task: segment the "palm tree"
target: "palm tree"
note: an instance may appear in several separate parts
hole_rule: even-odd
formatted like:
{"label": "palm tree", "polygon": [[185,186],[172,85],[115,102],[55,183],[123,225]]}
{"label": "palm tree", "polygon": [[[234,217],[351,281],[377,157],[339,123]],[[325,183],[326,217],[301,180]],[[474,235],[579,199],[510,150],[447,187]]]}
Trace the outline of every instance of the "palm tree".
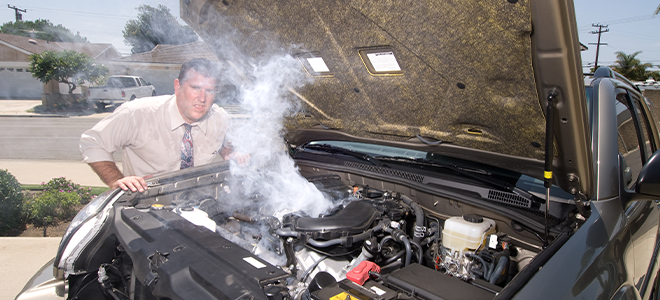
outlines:
{"label": "palm tree", "polygon": [[652,64],[648,63],[643,63],[635,57],[643,51],[638,51],[629,55],[621,51],[616,52],[617,57],[616,64],[609,67],[615,71],[621,74],[627,78],[631,80],[641,81],[647,79],[648,75],[646,69],[652,67]]}

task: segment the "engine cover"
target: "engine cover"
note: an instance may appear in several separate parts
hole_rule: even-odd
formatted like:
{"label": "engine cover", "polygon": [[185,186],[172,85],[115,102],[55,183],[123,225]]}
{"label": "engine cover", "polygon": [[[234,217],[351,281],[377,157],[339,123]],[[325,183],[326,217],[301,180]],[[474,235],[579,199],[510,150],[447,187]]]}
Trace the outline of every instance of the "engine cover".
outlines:
{"label": "engine cover", "polygon": [[370,203],[365,201],[354,201],[349,203],[346,207],[330,217],[319,218],[301,217],[293,220],[292,225],[292,229],[299,232],[309,234],[312,238],[331,239],[338,238],[343,236],[361,233],[369,229],[373,223],[380,215]]}

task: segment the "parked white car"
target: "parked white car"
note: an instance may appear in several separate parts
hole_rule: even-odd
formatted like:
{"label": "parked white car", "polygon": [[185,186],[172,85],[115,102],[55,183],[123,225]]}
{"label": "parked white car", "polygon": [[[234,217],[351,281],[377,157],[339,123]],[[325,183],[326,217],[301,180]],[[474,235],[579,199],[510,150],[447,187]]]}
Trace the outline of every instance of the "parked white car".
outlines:
{"label": "parked white car", "polygon": [[145,81],[142,77],[125,75],[113,75],[108,78],[106,85],[98,87],[90,87],[88,94],[88,101],[96,106],[100,111],[104,110],[107,105],[119,105],[124,102],[133,100],[137,98],[152,96],[156,95],[155,89],[151,83]]}

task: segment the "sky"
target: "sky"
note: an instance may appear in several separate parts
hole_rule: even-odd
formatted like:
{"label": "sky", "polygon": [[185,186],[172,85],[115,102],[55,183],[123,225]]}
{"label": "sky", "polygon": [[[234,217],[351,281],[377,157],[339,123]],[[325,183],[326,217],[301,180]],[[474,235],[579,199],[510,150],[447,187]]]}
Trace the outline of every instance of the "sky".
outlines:
{"label": "sky", "polygon": [[[589,33],[599,29],[592,24],[608,25],[609,32],[601,34],[601,42],[608,45],[601,45],[598,55],[599,65],[612,65],[616,60],[616,52],[621,51],[627,54],[642,51],[637,57],[642,62],[648,62],[656,67],[660,64],[660,15],[654,17],[653,13],[660,4],[660,0],[574,0],[580,42],[590,49],[582,52],[582,66],[587,68],[593,64],[596,58],[596,45],[599,35]],[[117,0],[112,1],[82,0],[55,1],[49,0],[22,0],[14,2],[8,2],[8,6],[14,6],[28,11],[23,13],[23,20],[49,19],[55,25],[61,24],[74,33],[78,32],[92,43],[111,43],[123,55],[130,55],[130,47],[123,42],[122,31],[128,20],[137,18],[137,7],[141,4],[147,4],[155,7],[159,4],[166,5],[181,24],[185,24],[179,17],[179,0],[143,0],[139,1]],[[0,7],[0,24],[15,20],[15,11],[7,7]]]}

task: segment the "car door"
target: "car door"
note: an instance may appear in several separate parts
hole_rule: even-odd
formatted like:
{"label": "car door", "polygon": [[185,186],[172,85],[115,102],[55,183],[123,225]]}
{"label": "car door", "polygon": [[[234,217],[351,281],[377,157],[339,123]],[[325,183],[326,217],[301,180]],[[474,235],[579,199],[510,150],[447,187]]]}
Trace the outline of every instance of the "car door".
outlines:
{"label": "car door", "polygon": [[151,86],[149,86],[147,82],[144,79],[140,77],[138,77],[137,80],[139,82],[140,86],[140,97],[147,97],[152,96],[151,90]]}
{"label": "car door", "polygon": [[[622,108],[617,116],[619,141],[619,151],[626,164],[624,172],[625,188],[633,189],[642,167],[656,150],[654,129],[651,125],[650,115],[642,103],[639,95],[631,90],[623,89],[617,89],[617,105]],[[630,231],[632,247],[630,253],[633,259],[626,262],[635,264],[632,267],[632,280],[639,293],[645,300],[652,289],[648,286],[654,283],[657,271],[658,233],[658,225],[660,217],[657,201],[637,201],[629,204],[625,210],[626,224]]]}
{"label": "car door", "polygon": [[135,79],[139,86],[137,94],[138,98],[146,97],[147,95],[147,91],[148,87],[145,81],[141,78],[140,77],[136,77]]}

